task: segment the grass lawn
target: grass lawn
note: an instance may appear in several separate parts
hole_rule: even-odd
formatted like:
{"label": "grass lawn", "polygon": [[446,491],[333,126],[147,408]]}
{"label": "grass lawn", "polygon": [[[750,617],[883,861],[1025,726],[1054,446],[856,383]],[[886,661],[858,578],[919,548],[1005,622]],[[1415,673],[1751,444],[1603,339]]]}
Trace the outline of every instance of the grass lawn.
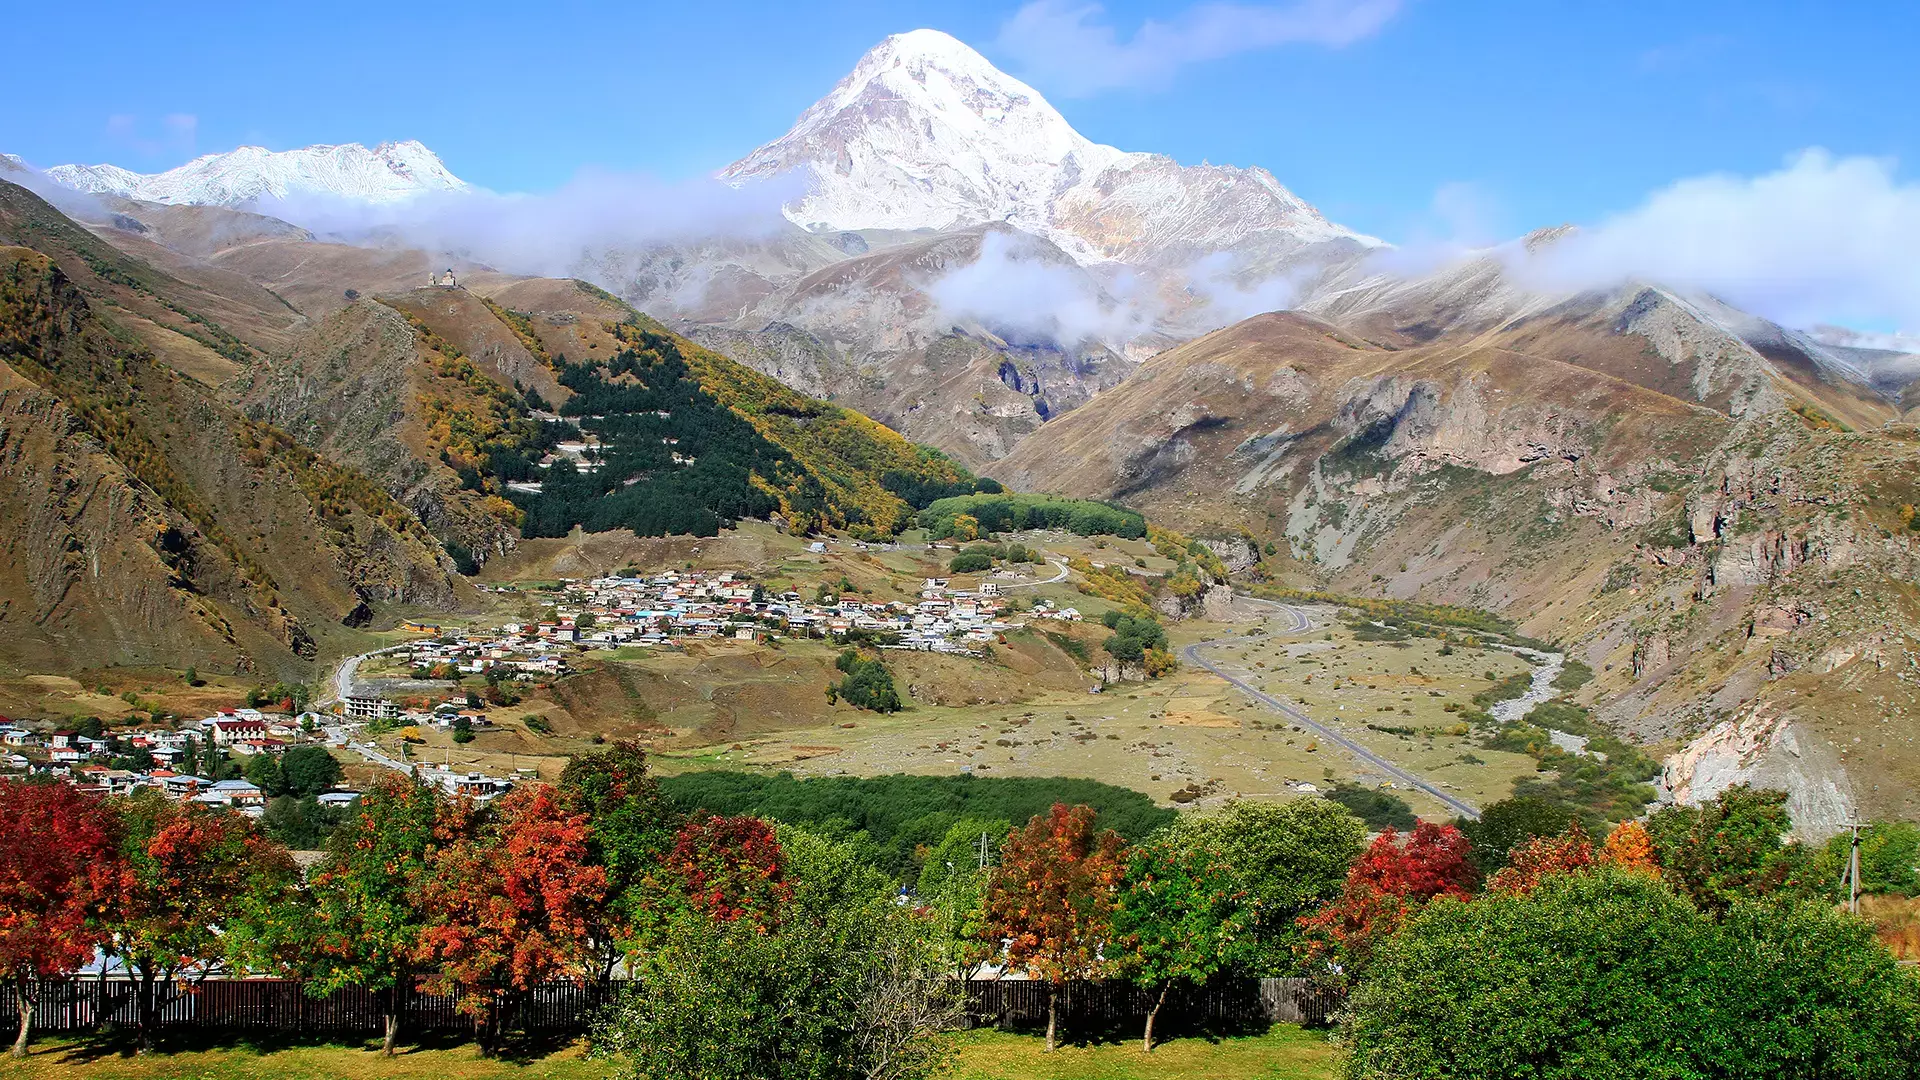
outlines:
{"label": "grass lawn", "polygon": [[1158,1045],[1151,1054],[1143,1052],[1137,1039],[1083,1046],[1067,1045],[1048,1055],[1042,1037],[994,1032],[972,1033],[961,1037],[961,1051],[953,1073],[955,1080],[1327,1080],[1334,1076],[1333,1051],[1325,1033],[1278,1025],[1265,1035],[1218,1039],[1182,1038]]}
{"label": "grass lawn", "polygon": [[[0,1075],[13,1080],[61,1080],[78,1076],[103,1080],[359,1080],[366,1077],[404,1080],[601,1080],[614,1074],[610,1063],[588,1059],[578,1044],[538,1058],[490,1060],[482,1058],[471,1045],[412,1050],[387,1059],[353,1046],[309,1045],[270,1049],[236,1046],[138,1056],[89,1043],[47,1039],[36,1042],[25,1064],[0,1056]],[[1324,1034],[1278,1026],[1266,1035],[1212,1040],[1191,1037],[1162,1044],[1150,1055],[1142,1053],[1136,1041],[1064,1047],[1049,1056],[1039,1036],[984,1032],[958,1036],[960,1051],[952,1080],[1325,1080],[1333,1076],[1332,1051]]]}

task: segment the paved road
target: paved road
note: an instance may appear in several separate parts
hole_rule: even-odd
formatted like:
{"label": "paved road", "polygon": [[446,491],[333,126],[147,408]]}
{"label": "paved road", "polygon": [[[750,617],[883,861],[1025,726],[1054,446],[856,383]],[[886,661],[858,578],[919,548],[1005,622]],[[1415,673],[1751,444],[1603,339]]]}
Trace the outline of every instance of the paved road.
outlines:
{"label": "paved road", "polygon": [[1069,570],[1066,562],[1050,556],[1048,561],[1057,571],[1053,577],[1042,580],[1002,586],[1002,590],[1009,589],[1033,587],[1041,585],[1057,583],[1066,579]]}
{"label": "paved road", "polygon": [[[1245,644],[1245,638],[1225,638],[1188,645],[1183,651],[1184,658],[1218,676],[1259,702],[1344,749],[1403,784],[1424,792],[1464,817],[1474,821],[1480,817],[1478,809],[1421,777],[1389,761],[1332,728],[1315,721],[1299,708],[1263,692],[1203,656],[1199,650],[1211,646],[1229,644]],[[1290,618],[1290,625],[1281,633],[1298,634],[1313,630],[1313,623],[1303,610],[1286,604],[1246,597],[1236,597],[1236,602],[1250,602],[1275,608]]]}
{"label": "paved road", "polygon": [[412,765],[390,756],[381,751],[374,744],[355,742],[348,742],[348,748],[358,753],[368,761],[410,776],[415,772]]}
{"label": "paved road", "polygon": [[358,667],[361,663],[374,656],[407,648],[407,644],[385,647],[347,658],[342,661],[329,683],[329,696],[313,703],[316,707],[334,702],[344,703],[347,697],[351,696],[355,681],[354,677]]}

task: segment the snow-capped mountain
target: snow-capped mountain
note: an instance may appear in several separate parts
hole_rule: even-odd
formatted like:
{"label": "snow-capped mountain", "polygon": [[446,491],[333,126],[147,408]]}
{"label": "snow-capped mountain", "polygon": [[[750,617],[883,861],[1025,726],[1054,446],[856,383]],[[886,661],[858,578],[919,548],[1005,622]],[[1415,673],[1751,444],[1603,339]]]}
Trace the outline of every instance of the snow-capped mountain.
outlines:
{"label": "snow-capped mountain", "polygon": [[918,30],[889,37],[862,58],[848,77],[802,115],[790,132],[721,171],[723,181],[741,183],[801,171],[809,193],[786,208],[793,222],[810,229],[950,229],[999,220],[1045,237],[1084,263],[1175,260],[1254,243],[1267,250],[1342,242],[1359,247],[1378,243],[1328,221],[1263,169],[1205,165],[1185,168],[1166,156],[1123,151],[1085,139],[1036,90],[1001,72],[969,46],[938,30]]}
{"label": "snow-capped mountain", "polygon": [[434,153],[417,141],[387,142],[370,149],[358,143],[315,146],[277,153],[260,147],[242,147],[230,152],[203,156],[175,169],[155,174],[140,174],[112,165],[61,165],[46,170],[46,177],[75,190],[167,204],[240,206],[264,197],[319,195],[373,203],[390,203],[431,191],[465,191],[469,185],[452,175]]}

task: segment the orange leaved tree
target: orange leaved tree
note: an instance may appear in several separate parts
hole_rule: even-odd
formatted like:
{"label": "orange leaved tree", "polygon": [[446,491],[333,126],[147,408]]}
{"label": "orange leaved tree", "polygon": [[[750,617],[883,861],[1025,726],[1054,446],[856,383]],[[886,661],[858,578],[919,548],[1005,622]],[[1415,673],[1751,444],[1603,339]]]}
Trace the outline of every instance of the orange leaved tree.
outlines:
{"label": "orange leaved tree", "polygon": [[[481,1023],[481,1051],[490,1052],[493,1033],[487,1019],[496,1001],[510,1001],[544,982],[564,975],[584,979],[591,967],[591,928],[608,886],[605,868],[589,864],[588,818],[549,785],[518,788],[477,814],[463,809],[452,811],[447,844],[434,854],[422,891],[431,920],[420,934],[419,960],[439,966],[427,985],[435,992],[459,994],[458,1007]],[[471,817],[471,824],[461,828],[461,817]]]}
{"label": "orange leaved tree", "polygon": [[1101,949],[1113,939],[1112,920],[1119,889],[1126,873],[1122,839],[1110,830],[1095,830],[1093,808],[1055,804],[1047,814],[1034,816],[1026,826],[1010,833],[986,896],[987,936],[1005,943],[1008,967],[1021,967],[1048,983],[1047,1050],[1056,1049],[1058,989],[1065,980],[1098,976],[1108,965]]}

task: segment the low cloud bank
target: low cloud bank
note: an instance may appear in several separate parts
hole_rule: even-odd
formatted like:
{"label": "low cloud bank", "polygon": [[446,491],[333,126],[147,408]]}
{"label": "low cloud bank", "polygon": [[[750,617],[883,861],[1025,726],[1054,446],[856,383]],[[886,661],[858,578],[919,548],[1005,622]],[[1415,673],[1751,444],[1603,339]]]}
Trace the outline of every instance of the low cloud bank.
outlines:
{"label": "low cloud bank", "polygon": [[1838,158],[1820,149],[1799,152],[1777,171],[1754,177],[1716,175],[1682,180],[1654,194],[1634,210],[1578,230],[1531,253],[1516,249],[1509,261],[1518,280],[1530,287],[1555,291],[1609,286],[1630,279],[1705,290],[1736,306],[1793,327],[1825,322],[1920,328],[1920,185],[1899,181],[1892,160],[1861,157]]}
{"label": "low cloud bank", "polygon": [[781,205],[798,194],[798,178],[782,178],[738,189],[703,178],[675,184],[631,173],[585,172],[554,192],[535,195],[501,194],[485,191],[430,193],[395,203],[371,204],[319,195],[259,200],[259,212],[286,220],[321,235],[349,242],[392,242],[462,256],[514,273],[551,276],[573,275],[593,253],[706,240],[757,239],[792,227],[781,214]]}

